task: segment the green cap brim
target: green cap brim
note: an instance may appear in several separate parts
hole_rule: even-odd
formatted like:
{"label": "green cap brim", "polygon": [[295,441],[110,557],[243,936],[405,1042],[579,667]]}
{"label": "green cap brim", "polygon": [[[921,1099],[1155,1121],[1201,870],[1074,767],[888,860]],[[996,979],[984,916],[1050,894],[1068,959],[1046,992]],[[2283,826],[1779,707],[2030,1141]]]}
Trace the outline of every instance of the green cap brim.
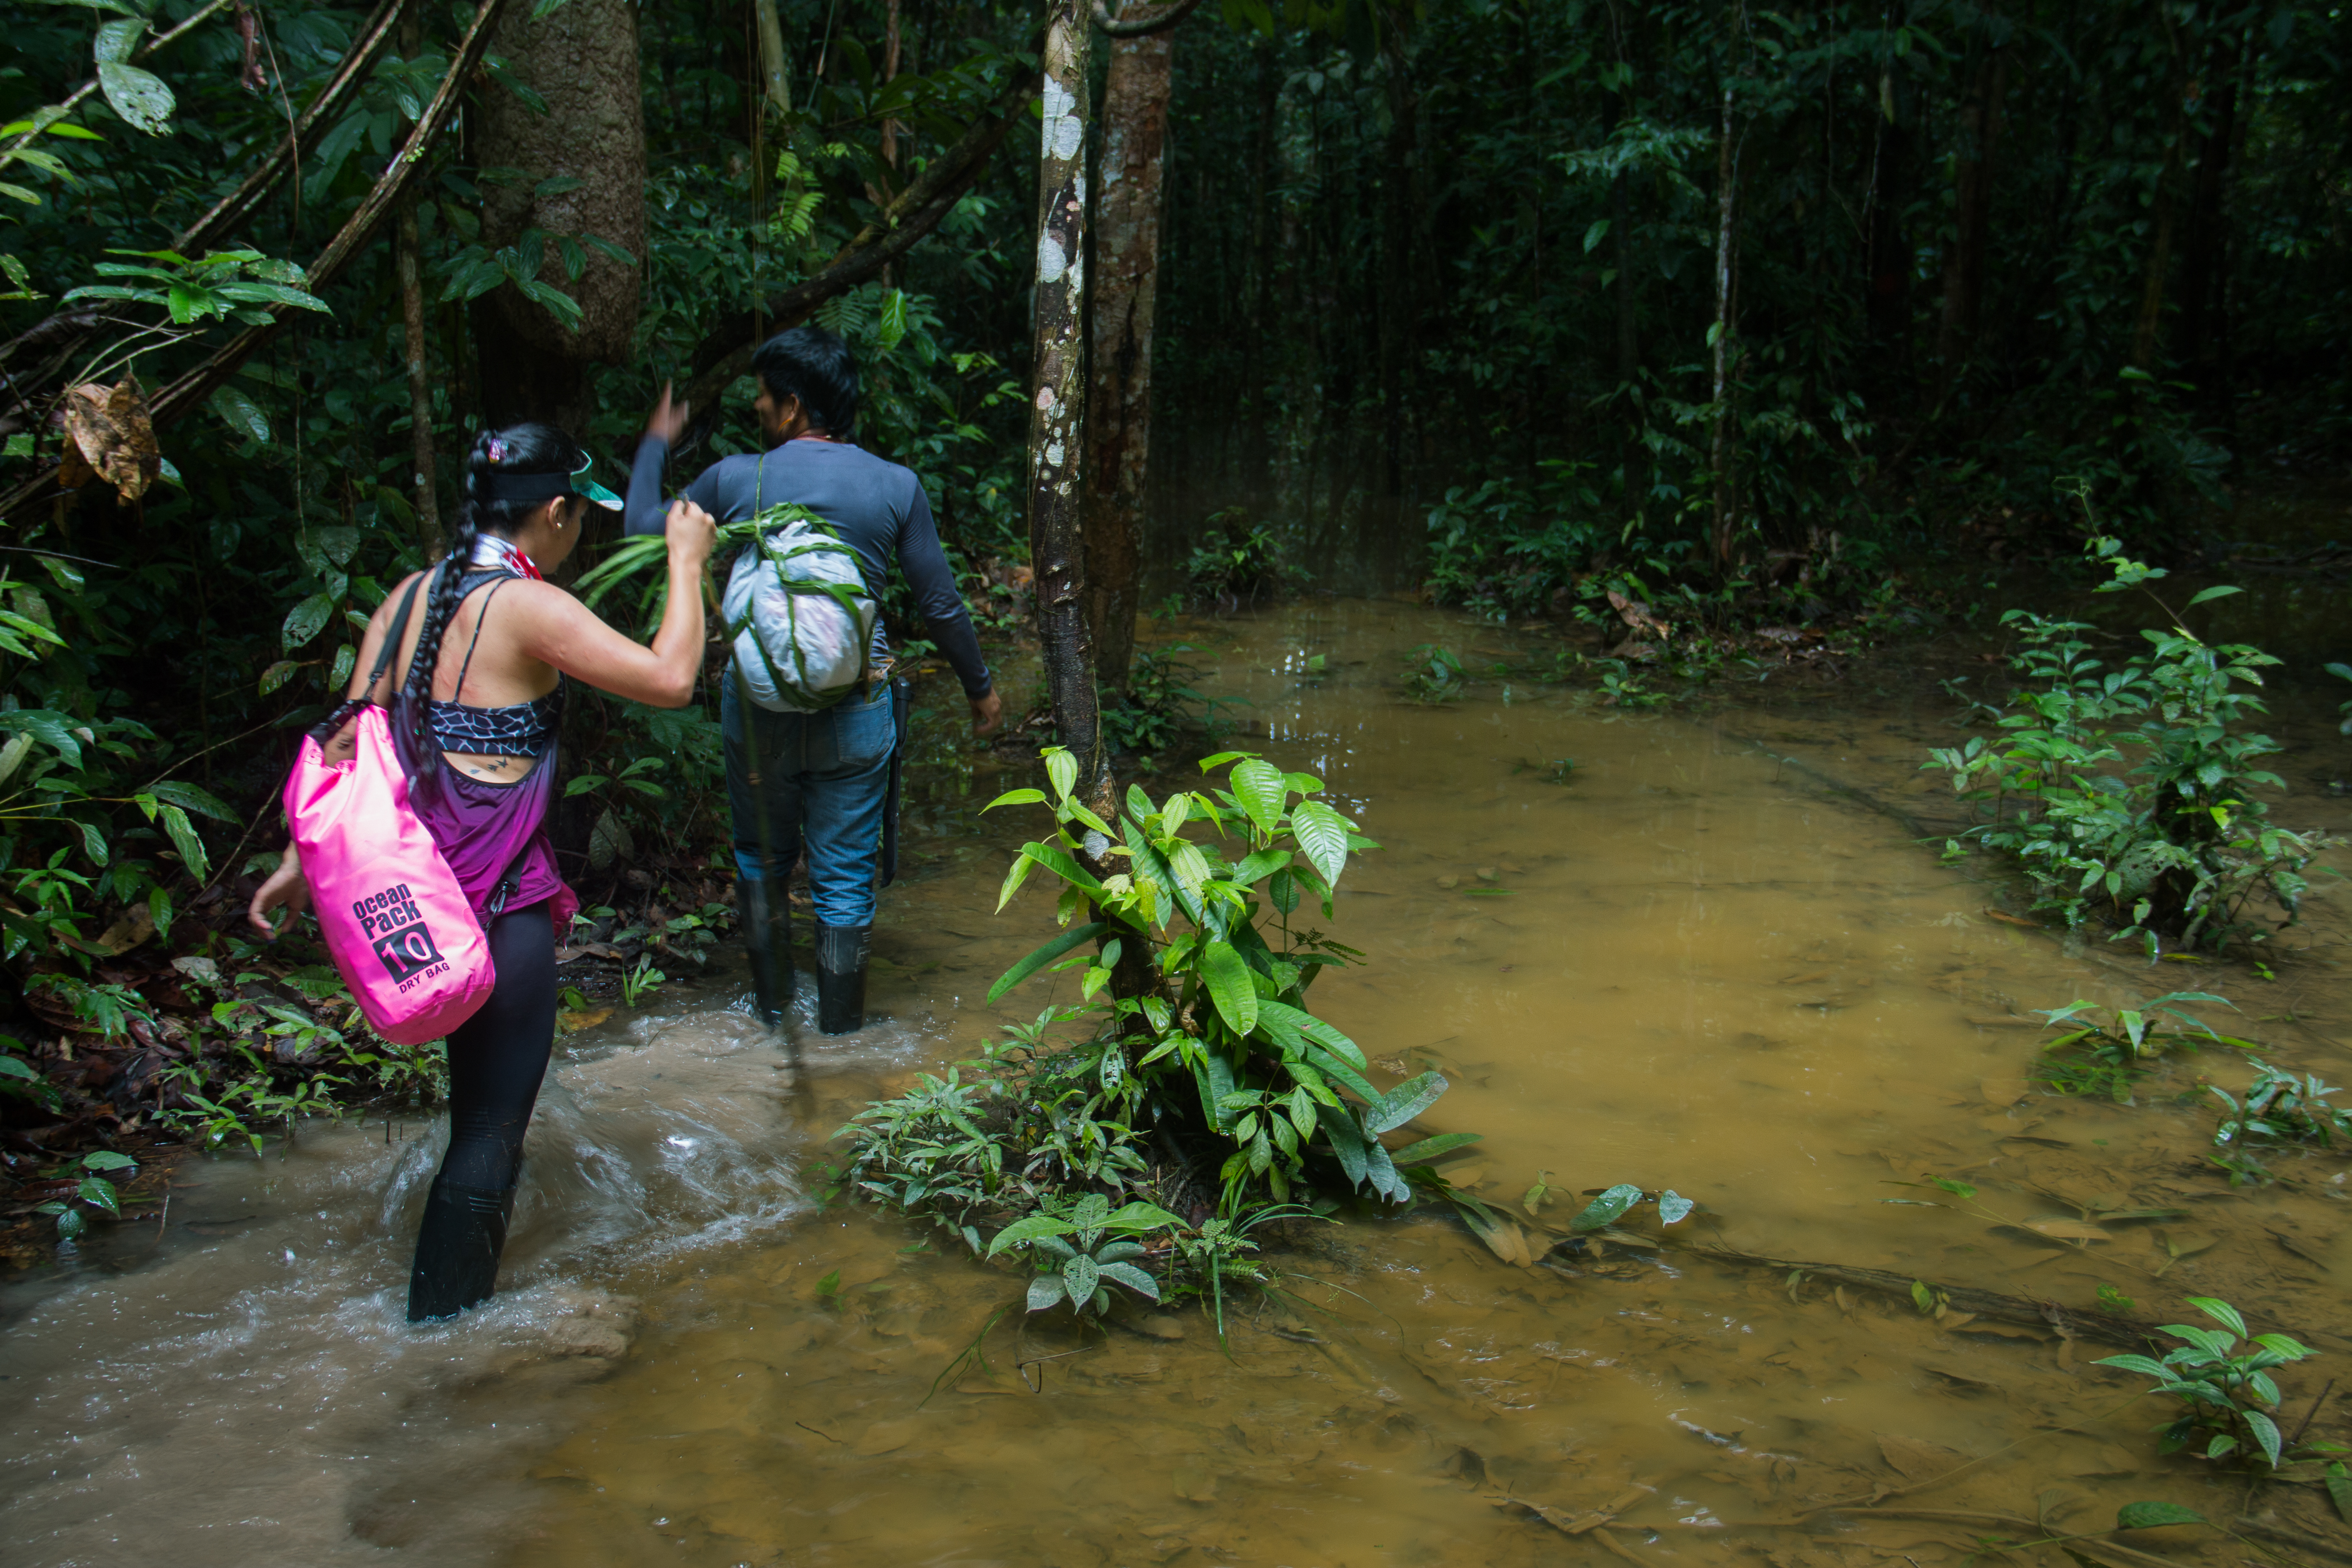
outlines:
{"label": "green cap brim", "polygon": [[593,464],[592,458],[574,470],[571,476],[572,492],[606,510],[620,510],[625,506],[621,498],[586,476]]}

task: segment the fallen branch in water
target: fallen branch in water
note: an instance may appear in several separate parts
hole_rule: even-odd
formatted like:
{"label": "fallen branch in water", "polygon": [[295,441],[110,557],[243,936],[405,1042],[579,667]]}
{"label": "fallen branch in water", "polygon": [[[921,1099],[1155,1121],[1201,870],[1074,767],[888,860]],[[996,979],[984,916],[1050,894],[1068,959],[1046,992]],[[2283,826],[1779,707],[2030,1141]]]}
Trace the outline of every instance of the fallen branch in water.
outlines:
{"label": "fallen branch in water", "polygon": [[2136,1348],[2153,1341],[2159,1326],[2106,1313],[2069,1309],[2053,1302],[2005,1295],[1963,1286],[1948,1286],[1886,1270],[1836,1264],[1774,1258],[1724,1247],[1669,1240],[1668,1245],[1685,1255],[1735,1266],[1788,1273],[1798,1270],[1808,1276],[1912,1300],[1915,1286],[1924,1284],[1954,1311],[2048,1329],[2065,1339],[2084,1338]]}

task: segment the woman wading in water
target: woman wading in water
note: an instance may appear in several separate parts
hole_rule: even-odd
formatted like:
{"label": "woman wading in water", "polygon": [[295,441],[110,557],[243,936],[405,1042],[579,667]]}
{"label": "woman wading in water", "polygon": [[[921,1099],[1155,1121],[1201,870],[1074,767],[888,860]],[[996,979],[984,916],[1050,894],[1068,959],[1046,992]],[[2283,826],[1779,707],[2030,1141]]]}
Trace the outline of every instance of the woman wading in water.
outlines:
{"label": "woman wading in water", "polygon": [[[626,699],[671,709],[691,700],[703,651],[702,574],[716,537],[712,518],[691,501],[676,502],[667,518],[668,599],[664,620],[649,648],[628,640],[564,591],[544,582],[577,544],[592,503],[617,510],[620,500],[583,477],[590,460],[570,438],[551,426],[526,423],[479,437],[467,460],[464,504],[447,557],[394,589],[370,621],[355,670],[348,702],[318,730],[330,764],[352,757],[352,718],[362,702],[386,705],[416,815],[431,832],[487,933],[497,984],[481,1008],[449,1034],[451,1143],[428,1198],[413,1268],[407,1315],[411,1322],[448,1316],[490,1297],[513,1204],[523,1136],[551,1056],[557,997],[553,950],[578,902],[560,877],[544,826],[556,784],[555,750],[566,675]],[[293,847],[250,902],[249,921],[272,937],[271,909],[306,909],[310,896]],[[381,658],[389,637],[401,655],[395,668]]]}

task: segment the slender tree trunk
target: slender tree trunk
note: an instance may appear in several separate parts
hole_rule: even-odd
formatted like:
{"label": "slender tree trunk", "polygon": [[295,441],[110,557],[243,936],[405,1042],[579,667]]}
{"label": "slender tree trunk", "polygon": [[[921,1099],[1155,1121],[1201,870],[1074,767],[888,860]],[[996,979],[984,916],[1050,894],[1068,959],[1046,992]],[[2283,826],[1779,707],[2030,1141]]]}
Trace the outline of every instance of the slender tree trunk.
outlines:
{"label": "slender tree trunk", "polygon": [[[420,271],[420,246],[415,194],[404,195],[396,210],[394,239],[395,263],[403,312],[404,360],[411,404],[414,501],[418,544],[428,554],[438,553],[441,529],[437,510],[432,388],[428,366],[425,306]],[[413,59],[422,49],[424,0],[410,0],[402,16],[399,44],[404,58]]]}
{"label": "slender tree trunk", "polygon": [[1954,243],[1946,261],[1942,306],[1937,349],[1939,374],[1948,388],[1972,351],[1980,313],[1992,187],[1992,160],[2003,126],[2006,50],[1987,41],[1960,109],[1958,145],[1956,156],[1956,228]]}
{"label": "slender tree trunk", "polygon": [[1106,695],[1125,692],[1132,656],[1139,593],[1150,452],[1152,355],[1166,129],[1174,36],[1173,30],[1113,40],[1104,100],[1099,220],[1096,231],[1087,432],[1089,480],[1084,510],[1087,599],[1098,686]]}
{"label": "slender tree trunk", "polygon": [[787,60],[777,8],[778,0],[752,0],[764,93],[768,102],[778,113],[789,113],[791,102]]}
{"label": "slender tree trunk", "polygon": [[1714,477],[1713,514],[1713,552],[1718,569],[1730,568],[1738,519],[1733,465],[1731,366],[1736,330],[1734,285],[1737,237],[1738,139],[1735,126],[1734,96],[1727,46],[1725,77],[1721,93],[1717,182],[1717,228],[1715,264],[1715,313],[1712,331],[1710,399],[1714,408],[1710,443],[1710,465]]}
{"label": "slender tree trunk", "polygon": [[1055,0],[1047,20],[1045,47],[1037,242],[1034,300],[1034,385],[1028,457],[1029,518],[1035,599],[1045,669],[1059,742],[1078,760],[1077,794],[1099,809],[1108,803],[1109,776],[1102,738],[1087,616],[1083,520],[1085,263],[1087,249],[1086,122],[1090,35],[1087,0]]}
{"label": "slender tree trunk", "polygon": [[1889,64],[1882,68],[1879,82],[1879,105],[1864,225],[1867,237],[1865,319],[1875,363],[1883,372],[1900,372],[1907,363],[1913,259],[1902,219],[1910,167],[1911,132],[1903,117],[1902,95]]}

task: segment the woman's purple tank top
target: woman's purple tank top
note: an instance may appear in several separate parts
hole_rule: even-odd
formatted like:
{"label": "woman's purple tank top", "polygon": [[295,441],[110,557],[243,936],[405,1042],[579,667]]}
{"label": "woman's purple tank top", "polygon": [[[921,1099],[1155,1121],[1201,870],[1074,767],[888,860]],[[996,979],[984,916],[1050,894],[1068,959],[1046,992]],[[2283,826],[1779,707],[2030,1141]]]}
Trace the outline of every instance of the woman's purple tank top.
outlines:
{"label": "woman's purple tank top", "polygon": [[425,716],[440,648],[420,643],[395,704],[411,710],[394,715],[394,734],[410,779],[412,806],[432,835],[485,928],[498,913],[547,900],[556,937],[561,942],[580,904],[560,875],[545,824],[554,798],[557,745],[551,737],[522,780],[509,784],[467,777],[447,764],[433,738],[410,715]]}

